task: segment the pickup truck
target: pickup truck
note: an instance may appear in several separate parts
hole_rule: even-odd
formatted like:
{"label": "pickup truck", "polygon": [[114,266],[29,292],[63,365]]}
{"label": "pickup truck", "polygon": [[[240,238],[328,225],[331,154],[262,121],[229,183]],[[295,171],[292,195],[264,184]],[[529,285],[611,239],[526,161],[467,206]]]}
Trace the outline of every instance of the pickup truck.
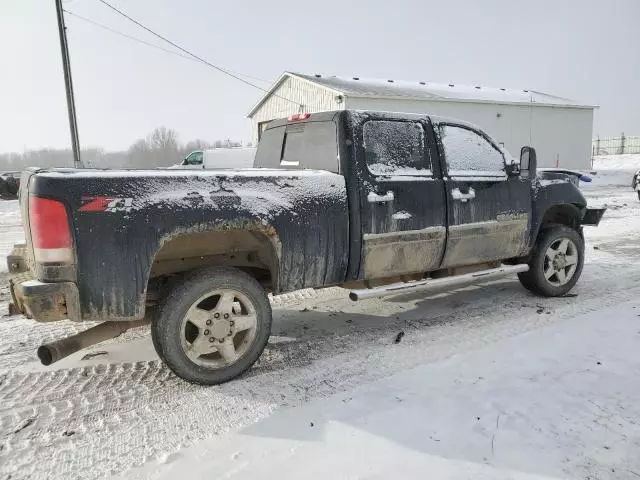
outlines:
{"label": "pickup truck", "polygon": [[584,248],[582,225],[598,225],[604,210],[590,209],[570,174],[537,172],[535,149],[523,146],[518,163],[481,129],[461,121],[436,116],[347,111],[299,114],[269,123],[259,143],[253,169],[181,171],[30,169],[22,173],[20,203],[27,241],[8,256],[13,301],[11,309],[43,322],[63,320],[103,322],[79,334],[41,346],[36,353],[46,365],[89,345],[116,336],[130,327],[150,322],[153,343],[160,358],[181,378],[198,384],[215,384],[230,380],[247,370],[260,357],[270,334],[272,315],[268,294],[339,285],[349,289],[352,300],[402,293],[439,290],[517,273],[524,288],[542,296],[563,296],[576,284],[583,268]]}

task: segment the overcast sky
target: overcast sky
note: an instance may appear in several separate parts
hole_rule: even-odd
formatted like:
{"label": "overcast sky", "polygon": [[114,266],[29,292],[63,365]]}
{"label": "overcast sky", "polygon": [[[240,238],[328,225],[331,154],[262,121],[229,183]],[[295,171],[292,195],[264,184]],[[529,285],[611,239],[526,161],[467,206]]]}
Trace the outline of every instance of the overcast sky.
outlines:
{"label": "overcast sky", "polygon": [[[534,89],[602,106],[595,116],[594,135],[616,135],[622,132],[640,135],[640,0],[323,0],[319,2],[271,0],[112,0],[113,4],[160,33],[211,61],[224,67],[272,81],[284,70],[325,74]],[[250,126],[245,114],[263,93],[202,65],[133,42],[69,16],[67,21],[81,145],[122,149],[160,124],[177,130],[182,141],[197,138],[212,140],[220,138],[250,139]],[[54,0],[0,0],[0,151],[15,151],[43,147],[65,147],[70,144]],[[161,42],[94,0],[64,0],[67,9],[118,30],[155,43]]]}

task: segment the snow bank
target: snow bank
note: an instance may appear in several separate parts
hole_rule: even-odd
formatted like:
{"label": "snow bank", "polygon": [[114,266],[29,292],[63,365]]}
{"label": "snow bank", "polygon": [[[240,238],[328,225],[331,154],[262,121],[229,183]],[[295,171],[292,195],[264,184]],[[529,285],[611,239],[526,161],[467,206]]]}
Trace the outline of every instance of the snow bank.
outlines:
{"label": "snow bank", "polygon": [[601,170],[640,170],[640,154],[625,154],[623,155],[611,155],[595,156],[594,159],[593,167],[596,171]]}
{"label": "snow bank", "polygon": [[596,175],[592,175],[593,181],[588,187],[607,186],[622,186],[630,188],[633,174],[640,169],[640,154],[626,154],[624,155],[614,155],[598,156],[594,157],[593,166],[593,170],[597,172]]}
{"label": "snow bank", "polygon": [[11,251],[14,244],[24,242],[24,236],[18,202],[17,200],[10,200],[6,201],[0,201],[0,272],[5,272],[7,269],[5,258]]}

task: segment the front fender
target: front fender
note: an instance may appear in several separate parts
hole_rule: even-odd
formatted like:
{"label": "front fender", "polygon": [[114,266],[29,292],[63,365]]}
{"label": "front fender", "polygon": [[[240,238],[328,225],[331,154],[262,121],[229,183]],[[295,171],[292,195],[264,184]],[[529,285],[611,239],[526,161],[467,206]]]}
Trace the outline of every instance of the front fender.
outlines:
{"label": "front fender", "polygon": [[546,180],[541,180],[537,179],[533,188],[533,196],[531,232],[529,243],[531,247],[535,244],[540,228],[551,212],[559,218],[554,220],[558,223],[568,224],[574,228],[579,227],[584,216],[587,204],[586,200],[576,185],[568,181],[564,181],[560,179]]}

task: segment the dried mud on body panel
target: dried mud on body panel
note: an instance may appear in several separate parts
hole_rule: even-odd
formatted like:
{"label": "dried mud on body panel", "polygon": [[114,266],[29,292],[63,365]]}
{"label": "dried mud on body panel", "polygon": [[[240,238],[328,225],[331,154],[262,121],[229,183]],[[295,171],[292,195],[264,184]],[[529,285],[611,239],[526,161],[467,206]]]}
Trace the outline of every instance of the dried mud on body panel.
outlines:
{"label": "dried mud on body panel", "polygon": [[512,258],[521,255],[527,248],[528,217],[518,219],[472,223],[449,227],[449,234],[443,267],[452,267],[486,261]]}
{"label": "dried mud on body panel", "polygon": [[446,227],[431,227],[420,230],[402,231],[379,234],[367,234],[363,235],[364,245],[365,278],[370,279],[386,277],[411,272],[425,272],[437,268],[442,257]]}
{"label": "dried mud on body panel", "polygon": [[[175,171],[91,171],[64,173],[52,172],[39,175],[36,187],[40,194],[61,197],[70,205],[77,248],[78,282],[83,319],[138,319],[143,317],[147,282],[156,253],[165,242],[177,236],[204,232],[259,228],[259,233],[267,235],[275,246],[280,245],[279,276],[274,282],[279,292],[343,282],[346,270],[348,250],[348,212],[344,176],[318,171],[262,170],[185,172]],[[105,204],[114,204],[119,208],[102,211],[79,211],[87,201],[85,192],[95,192],[114,200]]]}

